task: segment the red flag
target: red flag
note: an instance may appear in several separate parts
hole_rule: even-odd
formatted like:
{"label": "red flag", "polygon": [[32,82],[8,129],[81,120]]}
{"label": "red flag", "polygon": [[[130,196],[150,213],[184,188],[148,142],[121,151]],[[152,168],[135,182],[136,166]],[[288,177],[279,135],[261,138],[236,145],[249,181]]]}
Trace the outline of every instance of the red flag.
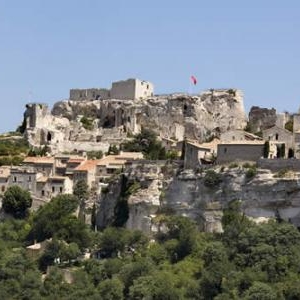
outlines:
{"label": "red flag", "polygon": [[194,85],[198,84],[197,83],[197,80],[195,76],[191,76],[191,80]]}

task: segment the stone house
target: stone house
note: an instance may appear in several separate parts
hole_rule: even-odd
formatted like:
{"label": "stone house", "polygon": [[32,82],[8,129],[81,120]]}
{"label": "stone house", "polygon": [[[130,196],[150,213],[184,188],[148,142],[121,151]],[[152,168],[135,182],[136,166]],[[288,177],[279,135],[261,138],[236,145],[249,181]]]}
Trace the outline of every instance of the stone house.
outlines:
{"label": "stone house", "polygon": [[101,159],[97,164],[97,170],[96,172],[97,182],[102,182],[109,178],[113,175],[119,173],[117,172],[121,172],[124,167],[131,161],[143,159],[143,154],[139,152],[120,152],[120,154],[116,155],[108,155],[108,156]]}
{"label": "stone house", "polygon": [[16,167],[12,167],[10,171],[10,175],[8,179],[8,186],[18,185],[20,187],[25,190],[27,190],[31,192],[31,194],[35,194],[36,192],[36,187],[37,177],[41,176],[43,174],[39,173],[39,175],[34,168],[26,166],[20,166]]}
{"label": "stone house", "polygon": [[153,84],[147,81],[136,79],[130,79],[114,82],[113,82],[110,90],[101,88],[79,89],[71,89],[69,99],[74,101],[89,100],[116,99],[123,100],[128,100],[143,99],[148,97],[153,96],[154,89]]}
{"label": "stone house", "polygon": [[8,187],[8,182],[10,175],[10,171],[11,167],[9,166],[1,166],[0,169],[0,194],[4,194]]}
{"label": "stone house", "polygon": [[32,168],[32,169],[36,171],[34,172],[41,173],[45,176],[50,176],[54,174],[55,172],[54,163],[54,159],[53,157],[49,157],[45,156],[43,157],[26,157],[23,162],[22,165],[26,167]]}
{"label": "stone house", "polygon": [[78,181],[83,180],[87,183],[88,187],[91,188],[96,184],[95,180],[96,176],[96,169],[97,165],[100,160],[88,160],[84,161],[78,166],[73,170],[73,180],[74,186]]}
{"label": "stone house", "polygon": [[43,198],[50,199],[61,194],[71,194],[73,191],[73,182],[70,178],[63,176],[54,176],[48,177],[42,176],[37,179],[35,196],[39,198]]}
{"label": "stone house", "polygon": [[153,84],[147,81],[136,79],[128,79],[124,81],[113,82],[111,90],[110,95],[112,99],[122,99],[126,100],[135,99],[143,99],[148,97],[153,96],[154,89]]}
{"label": "stone house", "polygon": [[74,157],[76,158],[71,158],[67,161],[66,166],[66,175],[72,177],[75,169],[79,166],[85,161],[86,161],[86,158],[82,157]]}
{"label": "stone house", "polygon": [[203,144],[199,144],[195,142],[187,141],[186,140],[185,144],[184,169],[194,169],[202,165],[204,161],[211,161],[213,157],[214,152],[212,148],[207,145],[205,147]]}
{"label": "stone house", "polygon": [[220,139],[221,143],[224,143],[238,141],[249,141],[258,140],[262,140],[264,139],[260,137],[251,133],[247,132],[243,130],[230,130],[225,132],[220,135]]}
{"label": "stone house", "polygon": [[235,141],[237,142],[226,143],[222,143],[218,144],[217,157],[217,163],[227,163],[239,161],[244,161],[255,162],[263,156],[264,141]]}
{"label": "stone house", "polygon": [[293,133],[283,128],[281,128],[277,126],[273,126],[273,127],[266,129],[262,131],[263,135],[263,139],[266,141],[269,141],[272,148],[269,155],[270,158],[274,158],[278,156],[280,152],[279,148],[281,148],[283,143],[285,146],[285,153],[284,157],[287,158],[290,151],[294,149],[294,138]]}
{"label": "stone house", "polygon": [[50,239],[37,243],[35,241],[35,243],[26,247],[26,255],[31,258],[34,259],[38,259],[40,256],[45,250],[47,246],[51,241],[51,239]]}

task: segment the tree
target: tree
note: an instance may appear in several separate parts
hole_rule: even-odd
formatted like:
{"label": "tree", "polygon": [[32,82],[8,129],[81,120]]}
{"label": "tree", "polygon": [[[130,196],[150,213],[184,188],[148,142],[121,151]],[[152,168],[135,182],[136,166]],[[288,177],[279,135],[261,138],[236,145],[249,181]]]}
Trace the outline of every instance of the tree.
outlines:
{"label": "tree", "polygon": [[264,145],[263,152],[263,156],[264,158],[268,158],[269,157],[270,145],[269,141],[266,141]]}
{"label": "tree", "polygon": [[160,141],[158,141],[155,132],[152,131],[148,129],[142,128],[141,133],[135,135],[133,140],[125,143],[123,144],[123,148],[125,151],[142,152],[145,156],[148,159],[153,160],[162,159],[166,159],[166,152]]}
{"label": "tree", "polygon": [[247,290],[243,299],[246,300],[258,300],[256,299],[265,300],[272,300],[277,299],[276,294],[276,292],[267,284],[260,282],[254,282],[253,286],[252,286]]}
{"label": "tree", "polygon": [[2,207],[6,213],[8,213],[12,214],[15,218],[23,218],[27,216],[28,212],[28,208],[30,208],[32,204],[32,199],[30,194],[28,191],[24,190],[18,186],[10,186],[4,194]]}
{"label": "tree", "polygon": [[73,192],[73,195],[77,198],[79,205],[80,210],[79,211],[79,216],[81,220],[84,220],[85,216],[84,217],[85,205],[89,197],[89,194],[87,182],[84,180],[80,180],[76,182]]}
{"label": "tree", "polygon": [[73,194],[78,200],[79,203],[86,201],[88,198],[89,197],[88,186],[85,180],[80,180],[78,181],[77,181],[74,187]]}
{"label": "tree", "polygon": [[119,279],[115,278],[111,278],[113,279],[108,279],[103,281],[99,284],[98,289],[100,295],[100,299],[107,300],[120,300],[124,299],[123,294],[124,286],[122,282]]}

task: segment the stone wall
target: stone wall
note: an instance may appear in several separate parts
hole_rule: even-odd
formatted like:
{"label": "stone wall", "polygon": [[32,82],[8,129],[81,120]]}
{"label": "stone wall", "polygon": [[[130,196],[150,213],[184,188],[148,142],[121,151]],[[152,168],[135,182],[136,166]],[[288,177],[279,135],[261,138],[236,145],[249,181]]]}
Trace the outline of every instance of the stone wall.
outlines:
{"label": "stone wall", "polygon": [[263,154],[264,144],[258,143],[260,144],[219,144],[218,146],[217,157],[217,162],[218,164],[227,163],[238,161],[251,161],[255,162],[260,158],[264,155]]}
{"label": "stone wall", "polygon": [[270,109],[266,108],[261,108],[257,106],[253,106],[250,111],[249,114],[249,122],[250,128],[252,132],[259,132],[270,127],[274,126],[276,123],[277,118],[276,114],[276,110],[274,108]]}
{"label": "stone wall", "polygon": [[109,99],[110,97],[110,90],[106,89],[103,89],[91,88],[89,89],[71,89],[69,99],[75,101],[90,100],[94,100]]}
{"label": "stone wall", "polygon": [[287,170],[291,170],[300,172],[300,160],[296,159],[259,159],[257,162],[257,166],[262,169],[268,169],[274,172],[278,172],[278,171],[286,169]]}

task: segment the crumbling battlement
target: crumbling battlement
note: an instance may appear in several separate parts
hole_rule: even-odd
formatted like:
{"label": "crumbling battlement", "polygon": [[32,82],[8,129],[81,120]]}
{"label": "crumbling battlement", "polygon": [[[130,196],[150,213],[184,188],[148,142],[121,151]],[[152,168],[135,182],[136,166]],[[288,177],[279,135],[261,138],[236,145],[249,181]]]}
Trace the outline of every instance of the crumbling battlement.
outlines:
{"label": "crumbling battlement", "polygon": [[93,100],[114,99],[126,100],[143,99],[148,97],[153,96],[154,89],[153,84],[147,81],[136,79],[126,79],[128,80],[113,82],[111,89],[98,88],[82,89],[70,89],[70,95],[69,99],[75,101]]}

